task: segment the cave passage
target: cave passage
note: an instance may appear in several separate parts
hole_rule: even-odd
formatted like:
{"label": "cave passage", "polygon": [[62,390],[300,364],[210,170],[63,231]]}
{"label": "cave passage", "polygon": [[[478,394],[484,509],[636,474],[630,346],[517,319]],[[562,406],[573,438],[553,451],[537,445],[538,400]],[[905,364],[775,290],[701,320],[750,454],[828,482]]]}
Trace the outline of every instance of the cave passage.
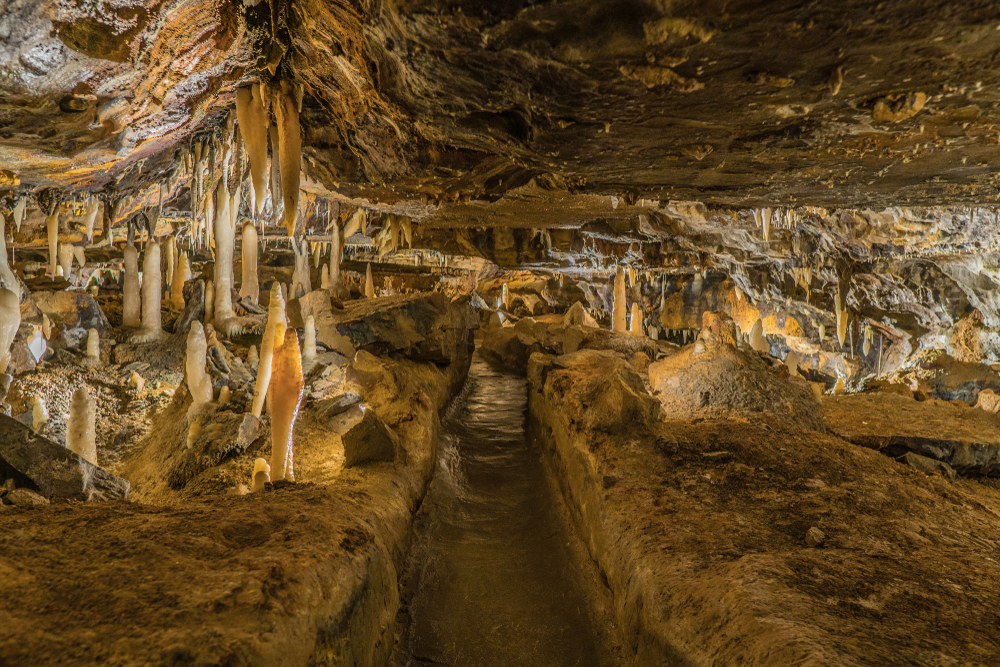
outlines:
{"label": "cave passage", "polygon": [[571,545],[575,540],[540,455],[525,439],[526,379],[492,370],[476,353],[466,385],[442,425],[438,466],[415,527],[417,535],[409,566],[409,635],[398,648],[395,665],[504,666],[543,665],[551,667],[605,665],[583,585],[584,568]]}

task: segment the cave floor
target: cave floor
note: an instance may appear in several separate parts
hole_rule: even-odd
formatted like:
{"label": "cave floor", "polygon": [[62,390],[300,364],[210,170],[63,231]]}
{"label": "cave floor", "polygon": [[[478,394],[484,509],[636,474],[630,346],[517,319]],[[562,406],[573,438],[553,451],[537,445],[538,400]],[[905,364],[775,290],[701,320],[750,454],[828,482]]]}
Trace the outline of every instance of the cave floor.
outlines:
{"label": "cave floor", "polygon": [[559,491],[537,449],[527,443],[524,433],[526,379],[493,370],[476,354],[463,393],[453,405],[442,425],[437,469],[415,524],[416,536],[407,571],[401,620],[402,636],[393,658],[393,665],[480,665],[484,667],[528,664],[598,666],[618,664],[608,638],[613,629],[604,615],[603,587],[570,525]]}

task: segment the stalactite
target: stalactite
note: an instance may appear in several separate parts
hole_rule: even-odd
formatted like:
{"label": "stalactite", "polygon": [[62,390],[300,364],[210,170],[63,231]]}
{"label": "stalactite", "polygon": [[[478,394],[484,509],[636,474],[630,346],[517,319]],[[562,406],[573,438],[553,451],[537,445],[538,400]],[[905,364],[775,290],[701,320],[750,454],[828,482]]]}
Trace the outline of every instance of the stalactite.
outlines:
{"label": "stalactite", "polygon": [[27,197],[20,197],[18,200],[13,210],[13,217],[16,230],[20,232],[20,228],[27,201]]}
{"label": "stalactite", "polygon": [[617,268],[614,285],[612,315],[612,330],[618,332],[627,332],[628,305],[626,299],[625,271],[623,266],[619,265]]}
{"label": "stalactite", "polygon": [[138,270],[138,253],[134,245],[130,243],[125,247],[124,254],[123,316],[123,326],[137,328],[141,326],[140,316],[141,312],[140,289]]}
{"label": "stalactite", "polygon": [[284,206],[282,224],[286,229],[289,237],[293,237],[297,218],[301,161],[301,138],[295,86],[290,81],[283,79],[279,83],[274,102],[277,122],[281,186]]}
{"label": "stalactite", "polygon": [[253,223],[248,220],[243,223],[242,234],[242,276],[240,294],[241,298],[250,298],[253,303],[257,303],[259,299],[259,287],[257,271],[258,239],[256,228]]}
{"label": "stalactite", "polygon": [[331,247],[330,270],[330,283],[331,289],[337,289],[341,284],[341,265],[344,241],[345,236],[337,221],[334,221],[331,227]]}
{"label": "stalactite", "polygon": [[251,185],[253,192],[253,215],[259,215],[265,200],[267,184],[265,175],[267,164],[267,115],[264,108],[259,84],[237,89],[236,106],[238,119],[250,164]]}
{"label": "stalactite", "polygon": [[60,243],[58,249],[58,256],[59,266],[62,270],[62,274],[69,280],[71,274],[73,259],[73,247],[68,243]]}
{"label": "stalactite", "polygon": [[96,406],[86,386],[81,386],[74,393],[71,401],[69,417],[67,424],[66,444],[67,448],[86,460],[97,466],[96,433]]}
{"label": "stalactite", "polygon": [[86,244],[93,244],[94,228],[96,218],[100,210],[101,202],[97,197],[91,196],[87,197],[84,215],[84,219],[86,234]]}
{"label": "stalactite", "polygon": [[751,329],[749,336],[749,343],[751,348],[759,352],[766,353],[770,353],[770,345],[763,333],[762,321],[758,319]]}

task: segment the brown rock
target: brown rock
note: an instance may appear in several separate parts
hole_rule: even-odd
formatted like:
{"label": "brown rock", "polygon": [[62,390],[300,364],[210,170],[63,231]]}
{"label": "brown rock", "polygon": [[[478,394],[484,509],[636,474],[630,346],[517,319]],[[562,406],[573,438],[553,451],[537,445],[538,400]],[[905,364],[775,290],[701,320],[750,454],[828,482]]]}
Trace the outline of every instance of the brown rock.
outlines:
{"label": "brown rock", "polygon": [[815,548],[821,546],[824,542],[827,536],[821,530],[815,527],[810,527],[805,536],[805,543],[811,548]]}

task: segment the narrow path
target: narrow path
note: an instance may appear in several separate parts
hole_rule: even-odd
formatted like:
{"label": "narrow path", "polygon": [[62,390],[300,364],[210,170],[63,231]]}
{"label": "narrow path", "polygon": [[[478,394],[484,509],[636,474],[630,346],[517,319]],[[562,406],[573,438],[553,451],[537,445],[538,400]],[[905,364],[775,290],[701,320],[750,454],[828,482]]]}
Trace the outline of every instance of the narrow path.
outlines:
{"label": "narrow path", "polygon": [[446,665],[450,667],[602,666],[610,664],[600,643],[588,604],[586,568],[564,515],[560,499],[537,452],[525,442],[526,379],[493,371],[475,354],[463,396],[454,405],[442,425],[438,467],[416,523],[416,536],[408,567],[404,604],[409,597],[408,624],[394,655],[394,665]]}

